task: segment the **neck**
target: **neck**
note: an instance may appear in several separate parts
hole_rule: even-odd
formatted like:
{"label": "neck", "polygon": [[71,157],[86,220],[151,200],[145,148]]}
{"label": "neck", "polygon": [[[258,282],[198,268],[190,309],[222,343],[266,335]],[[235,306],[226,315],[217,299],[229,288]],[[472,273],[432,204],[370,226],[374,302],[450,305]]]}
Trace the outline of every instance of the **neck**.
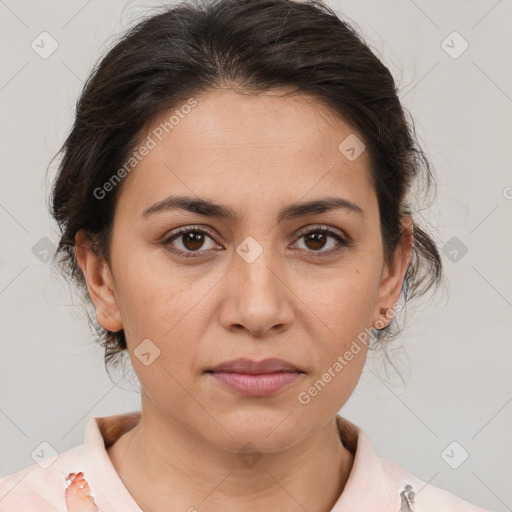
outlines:
{"label": "neck", "polygon": [[294,445],[278,452],[252,455],[242,464],[233,452],[212,444],[183,425],[168,417],[162,418],[156,408],[148,411],[151,405],[147,404],[138,425],[119,438],[107,451],[118,474],[135,501],[144,512],[160,512],[172,510],[211,512],[221,509],[251,511],[272,510],[291,511],[329,512],[342,493],[353,464],[353,454],[343,446],[335,420],[327,424],[313,434]]}

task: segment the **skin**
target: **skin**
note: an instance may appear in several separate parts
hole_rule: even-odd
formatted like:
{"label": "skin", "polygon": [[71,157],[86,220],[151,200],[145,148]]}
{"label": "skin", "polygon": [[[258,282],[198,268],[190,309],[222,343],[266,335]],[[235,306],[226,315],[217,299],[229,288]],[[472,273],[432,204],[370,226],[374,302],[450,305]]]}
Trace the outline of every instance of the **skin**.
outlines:
{"label": "skin", "polygon": [[[77,233],[77,256],[101,325],[111,331],[125,330],[131,361],[141,383],[142,421],[107,449],[113,465],[139,506],[148,512],[175,510],[268,510],[328,512],[340,496],[353,466],[353,456],[341,442],[334,418],[355,389],[368,353],[365,347],[305,406],[296,397],[315,383],[362,332],[381,318],[381,308],[390,308],[397,302],[411,253],[412,230],[410,217],[403,216],[405,235],[391,265],[384,264],[377,197],[371,183],[366,152],[350,162],[337,147],[349,135],[358,133],[323,104],[309,97],[282,89],[256,95],[241,94],[229,89],[197,94],[198,104],[126,177],[115,210],[110,265],[90,251],[86,233]],[[275,356],[299,366],[305,373],[296,383],[271,397],[243,397],[217,383],[205,370],[237,356],[258,360]],[[185,194],[215,201],[234,209],[239,217],[236,223],[176,209],[142,217],[144,210],[173,194]],[[291,203],[315,200],[328,196],[342,197],[360,206],[364,215],[342,208],[278,223],[277,211]],[[200,225],[210,231],[202,246],[179,236],[166,246],[200,256],[187,258],[172,254],[161,241],[179,227]],[[328,226],[351,237],[353,244],[333,253],[339,242],[330,235],[323,244],[310,242],[303,232]],[[235,250],[247,236],[254,238],[264,252],[249,264]],[[133,352],[147,338],[160,349],[160,356],[146,367]],[[262,456],[251,468],[243,465],[236,453],[250,441]],[[148,133],[171,115],[167,112],[154,122]]]}

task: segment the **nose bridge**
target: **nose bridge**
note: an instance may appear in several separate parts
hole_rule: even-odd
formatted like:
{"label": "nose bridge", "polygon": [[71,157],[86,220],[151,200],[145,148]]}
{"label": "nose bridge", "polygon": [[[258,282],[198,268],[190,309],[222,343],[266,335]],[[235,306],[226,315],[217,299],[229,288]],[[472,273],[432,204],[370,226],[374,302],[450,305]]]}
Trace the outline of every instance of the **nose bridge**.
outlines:
{"label": "nose bridge", "polygon": [[[259,241],[252,236],[248,236],[237,246],[236,251],[238,259],[235,270],[240,276],[242,283],[242,290],[250,291],[253,296],[264,295],[270,295],[274,296],[280,286],[282,278],[280,279],[276,276],[281,266],[279,265],[277,255],[274,254],[274,247],[270,237],[259,237]],[[270,300],[270,296],[265,299]]]}
{"label": "nose bridge", "polygon": [[230,307],[225,310],[224,320],[229,326],[242,325],[252,332],[260,334],[275,326],[283,327],[291,322],[292,309],[287,303],[287,297],[284,272],[281,265],[270,237],[261,237],[259,241],[249,235],[237,247],[231,275],[232,283],[228,300]]}

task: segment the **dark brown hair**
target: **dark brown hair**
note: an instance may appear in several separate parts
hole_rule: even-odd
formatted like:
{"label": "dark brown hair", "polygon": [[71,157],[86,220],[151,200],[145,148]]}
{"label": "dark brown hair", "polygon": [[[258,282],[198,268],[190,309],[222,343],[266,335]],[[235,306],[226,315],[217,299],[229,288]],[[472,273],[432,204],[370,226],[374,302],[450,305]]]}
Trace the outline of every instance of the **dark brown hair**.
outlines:
{"label": "dark brown hair", "polygon": [[[385,259],[390,261],[400,242],[400,214],[412,214],[406,196],[416,178],[423,174],[424,191],[430,187],[433,177],[430,165],[415,136],[414,123],[402,108],[391,73],[352,27],[321,1],[263,0],[191,0],[162,10],[137,23],[101,59],[88,79],[76,106],[76,118],[69,136],[56,156],[62,154],[51,197],[51,212],[62,230],[57,252],[59,268],[79,285],[87,304],[91,305],[83,275],[77,264],[74,247],[76,233],[82,228],[89,233],[96,253],[109,262],[109,245],[116,199],[122,188],[118,186],[100,199],[94,191],[104,186],[129,159],[141,136],[157,116],[195,95],[216,88],[230,88],[246,93],[266,91],[287,85],[327,105],[362,135],[371,163],[371,174],[378,200]],[[433,239],[415,222],[413,253],[402,288],[404,300],[423,294],[443,277],[441,259]],[[127,345],[124,332],[109,332],[94,324],[105,349],[105,365],[114,364]],[[379,342],[395,336],[398,330],[392,331],[392,325],[376,332]]]}

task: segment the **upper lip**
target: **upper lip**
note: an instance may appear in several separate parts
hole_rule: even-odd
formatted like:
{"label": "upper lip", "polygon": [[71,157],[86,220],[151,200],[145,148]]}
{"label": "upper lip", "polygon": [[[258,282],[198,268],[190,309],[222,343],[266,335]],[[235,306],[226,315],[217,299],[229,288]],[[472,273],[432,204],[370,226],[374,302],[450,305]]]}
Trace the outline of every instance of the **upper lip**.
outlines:
{"label": "upper lip", "polygon": [[293,364],[281,359],[273,358],[269,358],[259,361],[255,361],[245,358],[232,359],[234,360],[227,361],[207,370],[209,372],[227,372],[251,374],[263,374],[279,372],[296,372],[305,373],[300,368]]}

